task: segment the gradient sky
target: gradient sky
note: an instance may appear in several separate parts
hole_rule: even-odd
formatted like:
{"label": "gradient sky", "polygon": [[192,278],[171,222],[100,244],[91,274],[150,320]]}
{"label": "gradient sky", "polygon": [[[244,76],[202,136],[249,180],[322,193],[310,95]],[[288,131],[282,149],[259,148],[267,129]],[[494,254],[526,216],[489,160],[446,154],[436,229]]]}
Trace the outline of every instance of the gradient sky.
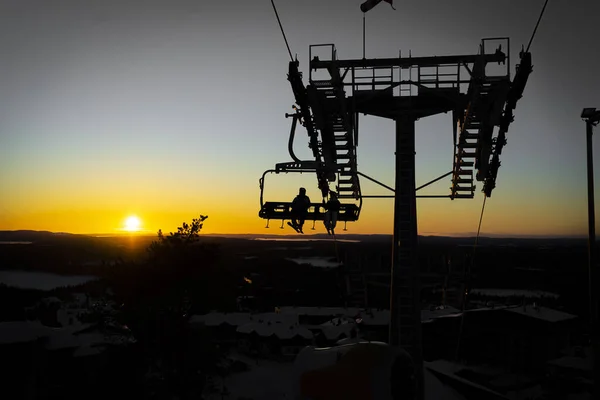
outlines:
{"label": "gradient sky", "polygon": [[[157,0],[48,1],[4,0],[0,4],[0,229],[33,229],[82,233],[116,232],[130,214],[138,215],[147,231],[174,230],[182,222],[207,213],[206,233],[291,233],[290,229],[280,230],[276,221],[268,231],[259,217],[258,180],[263,171],[290,159],[286,148],[291,121],[283,116],[295,101],[286,76],[289,58],[269,0],[251,1]],[[600,52],[597,29],[600,1],[551,0],[532,46],[534,69],[509,131],[496,188],[487,203],[482,233],[514,235],[573,235],[586,233],[585,126],[579,117],[582,107],[600,107]],[[481,37],[510,36],[513,70],[522,44],[527,44],[544,1],[540,0],[397,0],[395,13],[385,2],[367,14],[367,57],[394,57],[401,51],[416,56],[476,54]],[[362,0],[280,0],[276,2],[293,53],[297,53],[302,71],[308,76],[308,45],[335,42],[340,59],[362,57]],[[474,200],[418,200],[419,233],[423,234],[465,234],[476,231],[483,195],[479,192]],[[417,185],[451,170],[452,123],[448,114],[417,122]],[[393,185],[393,122],[373,117],[361,118],[358,158],[360,171]],[[365,200],[360,221],[349,225],[349,233],[392,233],[392,200]],[[307,187],[310,197],[320,200],[313,175],[268,176],[266,195],[273,201],[291,200],[301,185]],[[301,130],[296,152],[309,158],[305,130]],[[450,177],[431,187],[428,193],[449,193]],[[376,186],[362,180],[364,194],[385,193]],[[600,154],[597,139],[593,153]]]}

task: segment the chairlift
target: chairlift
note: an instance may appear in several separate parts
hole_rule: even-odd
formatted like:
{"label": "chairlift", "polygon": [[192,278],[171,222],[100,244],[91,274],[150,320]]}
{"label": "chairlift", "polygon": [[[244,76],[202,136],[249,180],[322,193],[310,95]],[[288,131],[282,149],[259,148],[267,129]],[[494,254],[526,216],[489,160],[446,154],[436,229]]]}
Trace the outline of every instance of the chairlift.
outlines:
{"label": "chairlift", "polygon": [[[292,61],[289,65],[288,79],[291,84],[296,102],[291,108],[295,111],[291,114],[285,114],[286,118],[293,118],[288,143],[288,151],[293,161],[276,164],[274,169],[265,171],[259,181],[261,206],[259,217],[267,220],[267,229],[271,220],[281,220],[283,229],[284,221],[293,219],[291,211],[292,201],[265,202],[263,197],[265,175],[272,173],[291,172],[316,174],[319,189],[324,199],[329,195],[329,184],[337,180],[336,191],[340,194],[339,199],[353,199],[359,203],[341,203],[337,218],[337,222],[344,222],[344,231],[348,222],[353,222],[358,220],[362,203],[362,199],[356,167],[355,147],[357,132],[352,121],[348,129],[348,118],[352,118],[348,113],[345,120],[340,116],[333,117],[321,109],[326,102],[338,103],[340,98],[327,99],[325,88],[313,81],[309,87],[305,87],[302,81],[302,75],[298,69],[298,61]],[[294,154],[293,147],[295,132],[298,122],[305,128],[309,137],[309,147],[312,151],[315,160],[307,161],[301,160]],[[324,221],[326,210],[323,203],[311,203],[305,221],[313,221],[313,230],[316,221]],[[323,121],[327,118],[331,119],[328,124]]]}
{"label": "chairlift", "polygon": [[[265,228],[269,228],[269,220],[282,220],[280,228],[284,228],[284,221],[293,219],[291,211],[292,201],[264,201],[265,176],[273,173],[278,174],[282,172],[275,169],[271,169],[264,172],[262,176],[259,180],[260,194],[260,200],[261,208],[259,212],[259,217],[267,220],[267,224]],[[347,230],[346,226],[347,222],[356,222],[359,217],[362,204],[362,198],[359,198],[358,204],[352,203],[341,203],[337,218],[337,222],[344,222],[344,230]],[[305,220],[313,222],[313,230],[315,225],[316,221],[324,221],[326,211],[323,203],[319,203],[311,202]],[[315,170],[299,170],[287,171],[284,173],[293,172],[306,173],[315,172]]]}

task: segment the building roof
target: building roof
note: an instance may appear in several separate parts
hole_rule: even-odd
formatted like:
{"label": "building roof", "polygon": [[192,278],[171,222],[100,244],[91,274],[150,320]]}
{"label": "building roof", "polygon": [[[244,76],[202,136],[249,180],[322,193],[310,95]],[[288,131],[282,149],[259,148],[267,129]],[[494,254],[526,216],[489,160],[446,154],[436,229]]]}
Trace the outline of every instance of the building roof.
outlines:
{"label": "building roof", "polygon": [[190,323],[201,323],[207,326],[217,326],[225,324],[238,327],[250,323],[255,322],[259,323],[264,322],[285,322],[289,324],[296,324],[298,321],[298,316],[293,314],[282,314],[273,312],[269,313],[261,313],[257,314],[245,313],[230,313],[213,312],[203,315],[193,315],[190,319]]}
{"label": "building roof", "polygon": [[[277,312],[253,314],[249,313],[227,313],[213,312],[203,315],[195,315],[191,317],[190,323],[202,323],[207,326],[218,326],[223,324],[227,324],[231,326],[239,326],[253,322],[284,322],[290,324],[298,324],[299,316],[328,317],[335,319],[344,318],[349,322],[353,322],[358,319],[363,326],[388,326],[390,318],[390,311],[382,309],[369,309],[334,307],[280,307]],[[439,307],[433,310],[421,310],[421,322],[429,322],[437,318],[448,317],[455,317],[461,315],[461,311],[452,307],[447,306],[443,307]],[[482,308],[481,310],[491,310],[494,308]],[[322,329],[320,325],[311,328]],[[470,312],[480,310],[467,310]],[[500,306],[494,309],[501,309]],[[325,324],[332,324],[331,321]]]}
{"label": "building roof", "polygon": [[499,288],[479,288],[475,289],[471,289],[469,293],[473,295],[485,296],[490,297],[504,297],[547,298],[558,299],[559,295],[554,293],[537,290],[508,289]]}
{"label": "building roof", "polygon": [[548,361],[548,364],[554,366],[563,368],[576,370],[583,371],[592,371],[593,366],[591,357],[584,357],[567,356]]}
{"label": "building roof", "polygon": [[355,307],[348,308],[340,307],[293,307],[285,306],[279,308],[281,314],[295,314],[301,316],[354,316],[362,312],[363,309]]}
{"label": "building roof", "polygon": [[339,326],[335,320],[320,325],[321,331],[325,337],[329,340],[336,340],[343,336],[347,338],[350,337],[352,331],[357,329],[356,323],[340,318],[338,319],[340,323]]}
{"label": "building roof", "polygon": [[461,311],[453,307],[449,306],[441,306],[431,310],[421,310],[421,318],[422,322],[427,322],[434,319],[441,317],[448,316],[455,316],[456,314],[460,315]]}
{"label": "building roof", "polygon": [[575,315],[541,306],[535,307],[532,305],[527,305],[523,307],[506,308],[505,311],[514,313],[554,323],[563,321],[570,320],[577,318],[577,316]]}
{"label": "building roof", "polygon": [[325,268],[339,268],[342,264],[338,262],[333,261],[331,257],[305,257],[303,258],[286,258],[286,260],[294,262],[301,265],[304,264],[311,265],[312,267]]}
{"label": "building roof", "polygon": [[190,323],[202,323],[207,326],[218,326],[223,324],[227,324],[233,326],[239,326],[251,322],[251,315],[248,313],[228,313],[213,312],[203,315],[193,315],[190,319]]}
{"label": "building roof", "polygon": [[268,337],[273,335],[279,339],[290,339],[299,336],[309,340],[313,338],[313,333],[306,328],[298,325],[291,325],[277,322],[273,323],[264,323],[252,322],[238,327],[237,332],[242,333],[255,333],[262,337]]}
{"label": "building roof", "polygon": [[459,364],[444,360],[436,360],[429,362],[425,362],[425,370],[429,370],[435,374],[441,376],[443,376],[450,379],[458,384],[475,389],[481,393],[479,394],[484,394],[490,398],[499,399],[508,399],[507,397],[483,386],[461,377],[457,376],[456,373],[464,369],[464,366]]}

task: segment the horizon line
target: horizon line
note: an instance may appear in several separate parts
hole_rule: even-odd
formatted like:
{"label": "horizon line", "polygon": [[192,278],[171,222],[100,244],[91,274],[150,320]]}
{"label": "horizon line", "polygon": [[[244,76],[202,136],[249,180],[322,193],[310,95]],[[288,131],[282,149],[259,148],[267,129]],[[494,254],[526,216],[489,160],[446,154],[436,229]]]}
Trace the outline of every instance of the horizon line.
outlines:
{"label": "horizon line", "polygon": [[[69,232],[40,230],[24,229],[18,229],[14,230],[0,230],[0,232],[45,232],[53,234],[63,234],[87,236],[102,236],[106,237],[133,236],[143,237],[156,236],[156,232],[151,234],[149,230],[130,232],[128,231],[96,233],[75,233]],[[583,234],[575,235],[563,235],[557,234],[539,235],[517,234],[512,234],[480,233],[479,238],[504,239],[588,239],[587,235]],[[293,233],[285,234],[253,233],[212,233],[200,233],[200,236],[269,236],[273,237],[284,236],[297,236]],[[464,238],[473,238],[477,236],[476,233],[438,234],[431,234],[426,233],[417,235],[420,237],[438,237],[459,239]],[[392,236],[392,233],[343,233],[336,236]],[[304,237],[323,236],[327,233],[316,233],[301,235]]]}

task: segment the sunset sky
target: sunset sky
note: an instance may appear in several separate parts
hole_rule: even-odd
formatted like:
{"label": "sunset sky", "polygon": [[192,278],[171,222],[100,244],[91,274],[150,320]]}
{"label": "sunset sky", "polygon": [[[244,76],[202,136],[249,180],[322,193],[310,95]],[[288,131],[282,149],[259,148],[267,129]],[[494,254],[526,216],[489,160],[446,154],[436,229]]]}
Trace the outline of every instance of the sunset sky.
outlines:
{"label": "sunset sky", "polygon": [[[295,100],[286,77],[289,57],[269,0],[238,1],[170,0],[2,1],[0,8],[0,230],[32,229],[80,233],[112,233],[123,229],[127,217],[138,216],[143,232],[169,231],[201,214],[209,215],[204,231],[208,233],[292,233],[273,220],[268,231],[259,216],[259,176],[278,162],[288,161],[287,144],[291,120],[285,118]],[[592,0],[569,1],[550,1],[531,49],[534,69],[507,136],[497,186],[487,203],[482,234],[523,235],[581,235],[587,230],[585,142],[585,127],[579,116],[583,107],[600,107],[600,51],[597,24],[600,2]],[[483,37],[510,36],[512,72],[522,44],[527,45],[544,0],[395,0],[395,12],[384,2],[367,14],[367,58],[393,57],[411,50],[413,56],[475,54]],[[280,0],[276,2],[293,53],[297,53],[301,70],[308,76],[308,45],[334,42],[340,58],[362,57],[362,0]],[[483,196],[480,182],[475,200],[418,200],[419,234],[461,235],[476,232]],[[449,113],[417,122],[417,186],[451,170],[452,126]],[[361,118],[358,152],[359,170],[393,186],[394,122],[372,117]],[[360,222],[348,224],[348,233],[392,233],[392,200],[370,199],[364,201]],[[290,202],[300,185],[306,187],[313,200],[320,201],[314,175],[268,176],[266,199]],[[296,153],[309,158],[308,139],[302,127],[297,136]],[[432,186],[427,193],[449,194],[450,177]],[[381,194],[385,191],[362,179],[364,194]],[[593,154],[600,155],[600,145],[596,139]],[[600,177],[600,158],[595,173]],[[321,223],[316,232],[325,232]]]}

